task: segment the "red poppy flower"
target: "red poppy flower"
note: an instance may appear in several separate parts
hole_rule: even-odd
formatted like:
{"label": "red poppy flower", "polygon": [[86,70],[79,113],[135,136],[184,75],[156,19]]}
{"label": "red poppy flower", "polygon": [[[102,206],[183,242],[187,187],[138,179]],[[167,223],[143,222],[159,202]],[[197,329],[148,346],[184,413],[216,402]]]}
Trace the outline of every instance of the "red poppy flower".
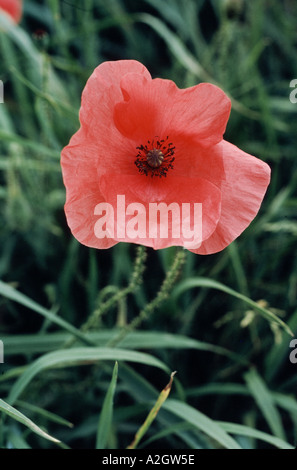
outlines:
{"label": "red poppy flower", "polygon": [[19,23],[21,19],[22,13],[22,0],[0,0],[0,11],[2,10],[8,14],[15,23]]}
{"label": "red poppy flower", "polygon": [[[244,152],[224,140],[223,136],[230,112],[230,100],[222,90],[211,84],[203,83],[187,89],[179,89],[172,81],[163,79],[152,79],[146,68],[134,59],[104,63],[97,67],[89,79],[83,92],[80,113],[81,127],[63,150],[61,162],[66,192],[65,212],[69,226],[74,236],[83,244],[97,248],[108,248],[121,241],[137,243],[158,249],[173,245],[185,247],[198,254],[208,254],[220,251],[237,238],[256,216],[270,180],[270,169],[266,163]],[[161,209],[168,215],[167,220],[162,218]],[[200,231],[199,237],[195,236],[195,230]]]}

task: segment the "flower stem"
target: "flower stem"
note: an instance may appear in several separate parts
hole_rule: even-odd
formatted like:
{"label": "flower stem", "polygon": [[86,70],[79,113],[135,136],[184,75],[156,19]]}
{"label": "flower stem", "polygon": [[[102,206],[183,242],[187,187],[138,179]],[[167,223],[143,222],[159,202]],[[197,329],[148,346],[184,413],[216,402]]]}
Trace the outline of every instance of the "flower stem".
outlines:
{"label": "flower stem", "polygon": [[115,304],[117,303],[121,307],[123,299],[129,294],[135,291],[137,287],[141,284],[142,280],[142,276],[145,269],[145,263],[147,255],[145,246],[138,246],[137,251],[136,259],[135,259],[133,272],[128,286],[123,289],[118,291],[107,300],[101,303],[97,309],[93,313],[89,318],[85,324],[81,327],[82,331],[87,331],[98,323],[99,318]]}
{"label": "flower stem", "polygon": [[159,291],[154,299],[150,302],[141,310],[139,314],[129,325],[125,326],[117,336],[108,342],[106,346],[110,347],[114,346],[124,339],[127,334],[132,331],[139,327],[141,323],[145,320],[152,314],[155,309],[159,308],[162,303],[167,299],[179,275],[181,269],[186,257],[186,250],[178,250],[171,267],[167,273]]}

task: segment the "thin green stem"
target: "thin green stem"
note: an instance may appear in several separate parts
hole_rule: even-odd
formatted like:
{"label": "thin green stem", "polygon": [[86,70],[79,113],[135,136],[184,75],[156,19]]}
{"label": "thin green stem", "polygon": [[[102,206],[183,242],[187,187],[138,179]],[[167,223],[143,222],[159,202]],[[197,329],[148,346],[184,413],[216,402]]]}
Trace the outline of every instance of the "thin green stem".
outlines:
{"label": "thin green stem", "polygon": [[99,306],[93,313],[82,327],[82,331],[87,331],[97,325],[99,319],[102,315],[116,304],[120,304],[123,299],[129,294],[135,291],[142,281],[143,273],[145,269],[145,262],[147,254],[145,246],[139,246],[137,249],[137,253],[134,265],[133,271],[129,285],[125,288],[117,292],[108,299],[100,304]]}
{"label": "thin green stem", "polygon": [[[104,291],[99,294],[99,302],[108,293],[116,291],[112,296],[103,302],[100,302],[99,306],[92,314],[88,319],[81,327],[81,331],[86,332],[98,325],[99,321],[103,314],[109,310],[117,303],[119,307],[119,310],[123,311],[123,304],[125,297],[129,294],[134,292],[138,288],[142,281],[143,273],[145,269],[145,263],[147,255],[146,247],[142,246],[137,246],[137,253],[134,264],[134,268],[132,274],[129,284],[126,288],[119,290],[111,286],[107,286]],[[65,347],[70,347],[77,339],[73,337],[66,343]]]}
{"label": "thin green stem", "polygon": [[178,277],[183,264],[184,264],[186,256],[186,251],[182,249],[183,250],[178,250],[175,257],[171,267],[167,273],[159,291],[154,299],[149,303],[141,310],[139,314],[129,325],[125,326],[117,336],[107,343],[107,346],[112,347],[119,343],[125,338],[128,333],[138,328],[142,322],[148,318],[168,297]]}

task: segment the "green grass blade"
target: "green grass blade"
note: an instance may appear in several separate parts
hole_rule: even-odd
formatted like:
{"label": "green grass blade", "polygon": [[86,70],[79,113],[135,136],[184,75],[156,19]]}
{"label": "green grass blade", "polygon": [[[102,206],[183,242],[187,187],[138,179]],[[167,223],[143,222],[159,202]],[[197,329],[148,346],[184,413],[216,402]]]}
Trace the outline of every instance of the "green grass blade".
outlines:
{"label": "green grass blade", "polygon": [[231,437],[228,435],[222,427],[214,421],[188,404],[178,401],[174,399],[169,399],[164,403],[163,408],[187,422],[192,424],[194,427],[200,431],[202,431],[207,435],[212,438],[219,443],[222,447],[230,449],[241,449],[240,445]]}
{"label": "green grass blade", "polygon": [[41,306],[37,303],[23,294],[19,292],[11,286],[7,284],[0,280],[0,295],[1,295],[26,307],[42,315],[42,316],[65,329],[81,340],[88,345],[92,343],[87,339],[83,333],[61,318],[56,315],[52,312],[48,310]]}
{"label": "green grass blade", "polygon": [[[278,344],[274,344],[273,348],[270,350],[265,359],[265,368],[266,372],[265,375],[265,379],[270,382],[270,381],[275,380],[275,376],[280,372],[284,366],[285,362],[288,361],[289,355],[291,350],[289,346],[291,340],[283,336],[281,340]],[[297,335],[297,310],[295,310],[288,321],[288,324],[292,331],[295,332],[295,338]]]}
{"label": "green grass blade", "polygon": [[[239,384],[235,383],[211,383],[206,385],[198,387],[188,389],[186,393],[186,397],[191,397],[208,396],[212,394],[219,395],[233,395],[252,396],[251,391],[246,385]],[[297,419],[297,400],[293,396],[289,396],[281,393],[275,392],[271,392],[270,395],[273,400],[274,404],[283,409],[287,411],[293,418]]]}
{"label": "green grass blade", "polygon": [[54,422],[67,427],[72,428],[73,424],[67,420],[61,417],[56,414],[32,404],[21,400],[17,400],[16,405],[19,407],[23,408],[32,412],[38,414],[43,417],[50,421]]}
{"label": "green grass blade", "polygon": [[[137,403],[141,403],[141,407],[145,406],[145,410],[149,409],[149,405],[157,400],[159,394],[155,387],[127,364],[123,364],[121,368],[121,377],[125,385],[125,388]],[[165,414],[161,411],[157,416],[157,421],[164,430],[176,425],[176,417],[172,414],[167,413]],[[178,429],[177,428],[175,434],[180,439],[188,446],[192,446],[195,439],[195,444],[197,448],[197,439],[193,436],[189,437],[188,432]],[[140,408],[139,412],[143,411]],[[139,405],[135,406],[139,408]],[[124,410],[127,410],[126,406]]]}
{"label": "green grass blade", "polygon": [[39,154],[46,155],[54,158],[58,162],[60,158],[60,152],[49,148],[41,144],[42,143],[35,142],[29,139],[21,137],[16,134],[0,129],[0,138],[2,142],[15,143],[19,144],[23,147],[33,151]]}
{"label": "green grass blade", "polygon": [[95,362],[107,360],[118,361],[130,361],[156,367],[168,372],[168,368],[164,363],[152,356],[145,353],[136,352],[122,349],[102,348],[74,348],[52,352],[44,355],[32,363],[24,372],[14,384],[11,389],[7,401],[12,404],[13,404],[27,386],[36,375],[45,369],[66,366],[73,366],[86,364],[90,364]]}
{"label": "green grass blade", "polygon": [[107,441],[110,431],[112,423],[113,411],[113,403],[116,386],[118,373],[118,364],[116,361],[113,371],[111,382],[108,389],[105,397],[100,415],[98,426],[96,442],[96,449],[105,449]]}
{"label": "green grass blade", "polygon": [[252,438],[261,440],[281,449],[294,449],[294,447],[280,438],[270,435],[261,431],[256,430],[244,425],[218,421],[217,423],[227,432],[233,434],[250,437]]}
{"label": "green grass blade", "polygon": [[40,53],[35,47],[29,36],[24,29],[13,23],[8,19],[6,15],[0,14],[0,25],[1,29],[5,31],[10,38],[27,56],[35,65],[40,65]]}
{"label": "green grass blade", "polygon": [[1,399],[0,400],[0,411],[1,411],[14,419],[28,427],[30,430],[44,438],[56,443],[59,443],[60,441],[53,437],[48,434],[41,429],[32,421],[13,407]]}
{"label": "green grass blade", "polygon": [[19,430],[14,428],[9,430],[7,440],[7,447],[10,449],[17,449],[19,450],[24,449],[28,449],[32,448],[29,445],[23,437]]}
{"label": "green grass blade", "polygon": [[[221,355],[227,357],[235,362],[247,365],[250,365],[243,357],[222,347],[181,335],[166,333],[155,331],[136,331],[128,334],[119,344],[121,348],[136,349],[140,348],[143,349],[195,349]],[[33,335],[20,335],[2,336],[1,338],[5,346],[5,354],[7,356],[25,353],[42,353],[61,348],[70,338],[68,333],[53,333]],[[85,337],[90,343],[104,345],[110,341],[115,336],[115,330],[105,330],[87,333],[86,332]]]}
{"label": "green grass blade", "polygon": [[193,55],[187,50],[180,38],[169,29],[164,22],[157,18],[147,13],[143,13],[138,16],[138,20],[148,25],[155,30],[157,34],[161,36],[173,54],[185,68],[201,79],[206,81],[213,82],[213,80],[203,68]]}
{"label": "green grass blade", "polygon": [[282,424],[280,416],[276,407],[275,408],[273,397],[271,393],[267,388],[266,385],[255,369],[252,369],[244,375],[247,385],[256,402],[257,403],[271,430],[275,436],[285,441],[285,435]]}
{"label": "green grass blade", "polygon": [[136,433],[134,438],[131,444],[126,448],[131,449],[135,449],[140,441],[143,437],[155,419],[161,407],[165,401],[168,397],[172,386],[173,378],[176,372],[173,372],[171,375],[170,381],[162,391],[159,396],[153,407],[150,411],[145,421]]}
{"label": "green grass blade", "polygon": [[[233,423],[220,421],[216,421],[217,424],[228,433],[233,434],[240,436],[244,436],[263,441],[268,443],[280,449],[295,449],[292,445],[276,437],[266,433],[254,429],[244,425]],[[194,426],[188,423],[180,423],[180,424],[173,426],[158,433],[143,443],[144,447],[149,444],[157,440],[168,436],[180,430],[191,430],[195,429]]]}
{"label": "green grass blade", "polygon": [[[221,84],[216,82],[197,60],[195,56],[191,53],[177,35],[170,30],[163,21],[147,13],[138,14],[137,20],[148,25],[162,38],[173,55],[185,68],[187,70],[198,77],[201,81],[209,82],[222,88]],[[245,116],[246,116],[252,119],[261,119],[261,114],[248,108],[239,101],[235,99],[228,93],[229,97],[231,100],[233,109]]]}
{"label": "green grass blade", "polygon": [[203,448],[200,442],[195,438],[191,435],[190,437],[189,432],[194,430],[197,431],[192,424],[184,422],[181,423],[169,425],[171,426],[163,429],[141,443],[138,449],[142,449],[146,447],[150,444],[161,439],[167,438],[174,434],[178,435],[178,434],[182,433],[183,437],[186,441],[189,448],[197,449],[201,449]]}
{"label": "green grass blade", "polygon": [[297,401],[295,397],[279,393],[273,393],[273,397],[276,405],[277,404],[280,408],[282,408],[288,412],[297,423]]}
{"label": "green grass blade", "polygon": [[194,278],[190,278],[180,283],[176,288],[173,294],[176,299],[184,292],[190,289],[200,287],[204,287],[219,290],[241,300],[247,304],[260,314],[267,320],[278,325],[290,335],[294,337],[294,335],[289,326],[278,317],[274,313],[267,309],[261,306],[256,302],[250,299],[244,295],[230,288],[219,282],[207,278],[199,277]]}

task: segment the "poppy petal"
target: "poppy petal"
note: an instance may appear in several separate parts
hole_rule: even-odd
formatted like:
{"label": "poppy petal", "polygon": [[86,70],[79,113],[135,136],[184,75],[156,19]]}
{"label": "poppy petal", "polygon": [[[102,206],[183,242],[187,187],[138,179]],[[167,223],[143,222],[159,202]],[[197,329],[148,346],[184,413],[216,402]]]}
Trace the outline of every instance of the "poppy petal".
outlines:
{"label": "poppy petal", "polygon": [[68,225],[76,239],[83,244],[91,247],[100,248],[108,248],[114,245],[116,241],[109,239],[99,239],[95,236],[94,227],[96,220],[94,213],[94,209],[97,204],[105,201],[100,191],[98,182],[97,165],[98,160],[97,155],[97,149],[83,143],[75,144],[76,141],[80,138],[81,132],[79,131],[76,138],[73,139],[74,145],[69,145],[63,149],[62,154],[61,162],[63,173],[63,179],[66,189],[66,195],[65,212]]}
{"label": "poppy petal", "polygon": [[[140,75],[150,78],[150,74],[142,64],[134,60],[121,60],[123,61],[106,62],[98,66],[94,71],[88,80],[82,94],[82,101],[79,115],[80,119],[81,127],[77,133],[72,137],[69,143],[70,146],[80,144],[80,148],[77,149],[80,161],[83,157],[87,162],[90,158],[95,158],[98,172],[104,169],[127,171],[135,171],[134,162],[135,158],[127,159],[126,156],[131,154],[133,158],[138,154],[134,144],[131,148],[131,143],[121,135],[113,123],[113,109],[116,102],[123,97],[119,85],[120,81],[124,73],[136,72]],[[85,150],[90,148],[89,153]],[[62,157],[62,167],[63,165],[63,155]]]}
{"label": "poppy petal", "polygon": [[264,162],[255,157],[244,152],[229,142],[223,141],[220,145],[223,150],[223,155],[226,178],[222,183],[221,189],[222,193],[222,201],[221,216],[215,231],[208,239],[204,241],[199,249],[190,251],[199,254],[211,254],[221,251],[242,233],[256,216],[258,212],[270,181],[270,167]]}
{"label": "poppy petal", "polygon": [[225,178],[222,147],[219,145],[214,145],[211,149],[207,149],[198,144],[194,139],[186,138],[180,136],[172,135],[171,138],[175,146],[174,161],[174,174],[187,177],[199,177],[207,180],[218,186],[220,188],[222,182]]}
{"label": "poppy petal", "polygon": [[124,136],[137,140],[152,138],[156,135],[163,136],[174,134],[192,138],[201,145],[207,147],[214,145],[222,140],[230,112],[231,106],[230,100],[224,92],[214,85],[205,83],[186,89],[179,89],[171,80],[158,79],[150,80],[138,74],[131,73],[124,76],[121,81],[123,99],[115,105],[114,116],[115,125]]}
{"label": "poppy petal", "polygon": [[0,0],[0,12],[1,10],[5,12],[6,12],[15,23],[19,23],[21,19],[22,15],[22,0]]}
{"label": "poppy petal", "polygon": [[[166,180],[142,176],[118,175],[105,173],[100,180],[100,189],[106,202],[112,205],[114,210],[116,225],[124,236],[115,238],[120,241],[139,243],[159,249],[174,245],[187,247],[191,236],[183,236],[182,218],[184,214],[184,204],[188,205],[190,217],[187,222],[190,234],[194,229],[194,203],[201,205],[202,213],[201,227],[197,225],[197,229],[202,231],[191,235],[200,242],[208,238],[214,231],[220,217],[221,207],[221,194],[219,189],[209,181],[199,178],[168,177]],[[117,217],[118,196],[124,196],[125,212],[130,204],[139,204],[146,221],[146,230],[140,238],[129,239],[124,229],[127,225],[129,217],[125,220],[121,215]],[[160,218],[156,227],[156,219],[150,217],[152,204],[162,204],[158,207],[164,209],[165,219],[167,214],[166,210],[173,202],[175,214],[180,225],[179,236],[173,236],[172,226],[169,219],[168,234],[165,238],[160,237]],[[155,233],[155,237],[149,237],[149,230]]]}
{"label": "poppy petal", "polygon": [[82,101],[79,117],[82,126],[86,128],[89,137],[95,141],[99,138],[111,142],[117,137],[118,131],[114,132],[116,130],[113,121],[113,110],[115,103],[122,99],[122,93],[119,85],[121,80],[125,74],[133,72],[140,76],[151,78],[150,74],[142,64],[134,60],[122,60],[113,62],[105,62],[96,68],[88,80],[82,94]]}

